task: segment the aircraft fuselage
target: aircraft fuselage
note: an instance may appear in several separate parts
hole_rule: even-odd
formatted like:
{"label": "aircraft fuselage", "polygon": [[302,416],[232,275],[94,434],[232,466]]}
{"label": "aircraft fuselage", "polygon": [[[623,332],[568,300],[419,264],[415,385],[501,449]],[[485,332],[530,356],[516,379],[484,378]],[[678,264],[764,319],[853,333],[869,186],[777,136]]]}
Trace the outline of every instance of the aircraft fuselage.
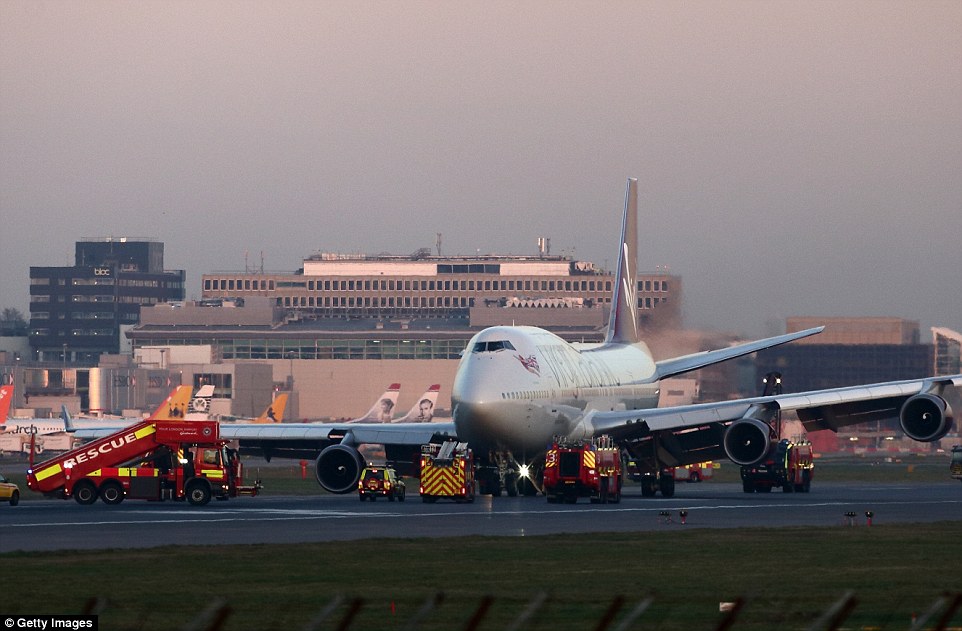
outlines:
{"label": "aircraft fuselage", "polygon": [[584,414],[592,410],[619,410],[657,407],[658,384],[649,382],[656,369],[645,344],[574,345],[552,333],[535,327],[500,327],[486,328],[471,339],[460,361],[452,391],[453,418],[459,439],[468,441],[477,450],[508,450],[517,456],[537,454],[544,451],[555,435],[567,435]]}

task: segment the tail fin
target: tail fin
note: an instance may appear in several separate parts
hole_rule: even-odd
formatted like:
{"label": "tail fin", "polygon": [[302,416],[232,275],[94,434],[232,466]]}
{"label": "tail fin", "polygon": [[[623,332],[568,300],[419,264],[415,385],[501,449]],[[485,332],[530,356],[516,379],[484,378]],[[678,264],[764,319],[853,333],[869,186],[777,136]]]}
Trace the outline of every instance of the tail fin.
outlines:
{"label": "tail fin", "polygon": [[252,421],[255,423],[278,423],[282,422],[288,397],[288,393],[279,393],[268,407],[257,418]]}
{"label": "tail fin", "polygon": [[209,419],[212,398],[214,393],[214,386],[210,384],[201,386],[190,400],[185,417],[186,420],[205,420]]}
{"label": "tail fin", "polygon": [[406,415],[393,422],[430,422],[433,418],[435,406],[439,394],[440,384],[433,384],[429,388],[416,402]]}
{"label": "tail fin", "polygon": [[366,414],[347,422],[391,422],[393,419],[393,412],[399,396],[400,383],[393,383],[389,387],[378,399]]}
{"label": "tail fin", "polygon": [[167,398],[149,417],[154,420],[184,420],[187,410],[188,403],[192,392],[192,387],[183,385],[175,388]]}
{"label": "tail fin", "polygon": [[631,344],[640,340],[637,306],[637,259],[638,237],[637,204],[637,178],[628,178],[623,219],[621,243],[614,283],[609,323],[605,343],[614,343]]}
{"label": "tail fin", "polygon": [[71,433],[76,431],[76,427],[73,423],[73,420],[69,412],[66,407],[66,405],[61,405],[61,418],[64,423],[64,432]]}
{"label": "tail fin", "polygon": [[13,399],[14,387],[13,385],[0,386],[0,425],[7,420],[9,412]]}

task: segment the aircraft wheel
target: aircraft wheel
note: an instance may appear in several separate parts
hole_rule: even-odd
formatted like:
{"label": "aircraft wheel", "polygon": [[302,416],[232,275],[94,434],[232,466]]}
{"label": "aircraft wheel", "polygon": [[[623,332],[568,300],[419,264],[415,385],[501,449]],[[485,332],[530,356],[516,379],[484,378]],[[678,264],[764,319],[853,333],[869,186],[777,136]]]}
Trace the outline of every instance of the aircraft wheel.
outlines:
{"label": "aircraft wheel", "polygon": [[118,482],[112,481],[108,481],[102,485],[99,492],[101,500],[108,505],[116,505],[121,503],[125,496],[123,488]]}
{"label": "aircraft wheel", "polygon": [[77,503],[83,505],[89,505],[95,502],[98,496],[96,488],[90,481],[85,480],[78,483],[74,488],[74,497]]}
{"label": "aircraft wheel", "polygon": [[675,490],[675,482],[672,476],[663,475],[659,481],[659,485],[661,493],[664,498],[670,498],[674,496]]}

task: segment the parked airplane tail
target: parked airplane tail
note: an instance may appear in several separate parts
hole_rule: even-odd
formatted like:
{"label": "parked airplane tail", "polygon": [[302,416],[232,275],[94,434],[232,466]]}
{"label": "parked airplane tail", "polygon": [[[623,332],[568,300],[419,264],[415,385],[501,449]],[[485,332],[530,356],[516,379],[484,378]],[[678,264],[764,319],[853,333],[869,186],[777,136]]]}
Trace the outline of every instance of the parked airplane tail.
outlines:
{"label": "parked airplane tail", "polygon": [[288,397],[288,393],[279,393],[263,412],[251,422],[258,423],[277,423],[282,422]]}
{"label": "parked airplane tail", "polygon": [[0,426],[4,423],[8,417],[9,411],[12,403],[14,386],[12,385],[0,386]]}
{"label": "parked airplane tail", "polygon": [[431,422],[433,418],[435,406],[440,390],[440,384],[433,384],[429,388],[416,402],[406,415],[392,422]]}
{"label": "parked airplane tail", "polygon": [[207,384],[200,387],[190,400],[184,420],[208,420],[210,417],[211,403],[215,389],[213,385]]}
{"label": "parked airplane tail", "polygon": [[393,420],[393,412],[399,396],[400,387],[400,383],[393,383],[389,387],[378,399],[366,414],[349,422],[379,422],[388,423]]}
{"label": "parked airplane tail", "polygon": [[190,398],[192,391],[192,387],[183,385],[175,388],[165,401],[151,414],[150,418],[157,420],[183,420],[186,415]]}

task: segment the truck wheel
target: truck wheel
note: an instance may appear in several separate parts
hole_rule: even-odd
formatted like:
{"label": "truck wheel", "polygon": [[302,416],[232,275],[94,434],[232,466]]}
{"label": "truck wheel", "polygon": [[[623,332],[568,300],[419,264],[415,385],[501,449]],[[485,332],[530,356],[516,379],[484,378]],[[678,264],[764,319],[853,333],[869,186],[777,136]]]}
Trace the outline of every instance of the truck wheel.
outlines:
{"label": "truck wheel", "polygon": [[89,505],[95,502],[98,496],[96,488],[90,481],[83,480],[74,487],[73,495],[77,503],[83,505]]}
{"label": "truck wheel", "polygon": [[125,496],[123,488],[118,482],[112,481],[108,481],[102,484],[99,492],[100,497],[104,504],[111,505],[116,505],[121,503]]}
{"label": "truck wheel", "polygon": [[12,506],[16,506],[19,502],[19,491],[15,490],[12,495],[8,503]]}
{"label": "truck wheel", "polygon": [[205,482],[199,481],[194,481],[189,484],[186,490],[186,497],[189,504],[196,506],[202,506],[208,504],[211,498],[211,492],[209,487]]}

